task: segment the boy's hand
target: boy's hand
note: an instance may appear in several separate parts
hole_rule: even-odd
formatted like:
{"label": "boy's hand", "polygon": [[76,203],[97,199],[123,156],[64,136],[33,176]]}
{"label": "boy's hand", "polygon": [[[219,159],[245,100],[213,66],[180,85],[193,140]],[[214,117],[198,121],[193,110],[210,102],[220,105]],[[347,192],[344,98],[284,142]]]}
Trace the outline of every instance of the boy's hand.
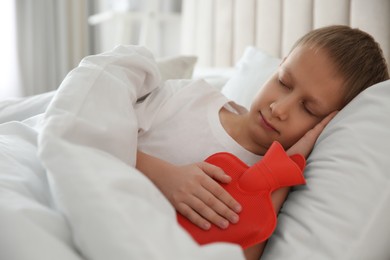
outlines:
{"label": "boy's hand", "polygon": [[200,162],[200,163],[177,167],[177,169],[170,173],[172,177],[165,180],[165,184],[159,186],[164,194],[169,200],[178,212],[187,218],[196,225],[205,230],[209,229],[211,226],[210,222],[224,229],[228,227],[229,222],[236,223],[239,219],[238,213],[240,212],[241,208],[240,204],[234,200],[234,198],[216,182],[227,183],[231,181],[231,177],[225,174],[222,169],[206,162]]}
{"label": "boy's hand", "polygon": [[319,136],[323,130],[332,118],[336,115],[338,111],[334,111],[327,116],[319,123],[313,128],[310,130],[299,140],[292,146],[287,150],[287,154],[290,155],[296,154],[300,154],[307,158],[310,153],[311,152],[316,141]]}
{"label": "boy's hand", "polygon": [[222,188],[218,182],[227,183],[231,181],[231,177],[225,174],[223,170],[214,165],[204,162],[182,166],[177,166],[155,157],[137,150],[137,169],[144,173],[160,190],[175,208],[179,212],[200,228],[209,229],[211,226],[210,222],[222,228],[226,228],[230,222],[235,224],[238,220],[238,214],[241,210],[241,206],[226,190]]}

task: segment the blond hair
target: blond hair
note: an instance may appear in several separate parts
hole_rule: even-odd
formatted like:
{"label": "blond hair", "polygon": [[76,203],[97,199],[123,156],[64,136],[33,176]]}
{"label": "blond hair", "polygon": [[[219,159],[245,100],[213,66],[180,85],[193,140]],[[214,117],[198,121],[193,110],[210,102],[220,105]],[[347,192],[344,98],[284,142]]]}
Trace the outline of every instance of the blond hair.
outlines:
{"label": "blond hair", "polygon": [[389,71],[382,51],[379,45],[371,35],[361,30],[342,25],[334,25],[313,30],[298,40],[293,47],[292,50],[300,46],[308,46],[314,48],[319,48],[325,50],[336,66],[336,70],[340,76],[344,78],[345,96],[345,104],[347,103],[365,89],[375,84],[389,79]]}

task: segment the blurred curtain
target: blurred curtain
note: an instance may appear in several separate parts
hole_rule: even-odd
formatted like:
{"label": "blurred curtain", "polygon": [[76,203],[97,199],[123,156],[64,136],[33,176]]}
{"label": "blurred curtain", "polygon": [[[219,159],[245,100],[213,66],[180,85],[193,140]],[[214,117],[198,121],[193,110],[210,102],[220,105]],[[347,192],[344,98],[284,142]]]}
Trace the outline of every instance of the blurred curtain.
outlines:
{"label": "blurred curtain", "polygon": [[20,87],[18,66],[17,59],[16,37],[15,14],[15,5],[14,1],[0,1],[0,30],[2,34],[2,41],[0,41],[0,48],[3,52],[1,56],[0,63],[0,100],[6,98],[11,97],[15,97],[20,96]]}
{"label": "blurred curtain", "polygon": [[93,15],[91,15],[89,21],[92,26],[92,38],[93,52],[98,53],[112,49],[115,45],[122,44],[134,44],[146,46],[154,53],[156,57],[179,55],[180,45],[180,34],[181,18],[180,16],[182,0],[89,0],[93,5]]}
{"label": "blurred curtain", "polygon": [[56,89],[68,72],[78,64],[83,57],[89,54],[88,47],[88,27],[87,23],[88,11],[86,0],[16,0],[16,6],[17,41],[21,90],[23,96],[38,94]]}

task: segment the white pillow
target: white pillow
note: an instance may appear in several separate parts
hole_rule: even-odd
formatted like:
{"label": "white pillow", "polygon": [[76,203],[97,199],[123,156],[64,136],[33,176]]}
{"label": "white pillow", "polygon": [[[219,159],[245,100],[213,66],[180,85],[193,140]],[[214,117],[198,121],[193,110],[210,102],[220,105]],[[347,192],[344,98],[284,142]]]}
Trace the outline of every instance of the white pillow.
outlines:
{"label": "white pillow", "polygon": [[202,79],[214,87],[220,90],[224,87],[227,82],[231,79],[236,72],[237,69],[234,67],[195,67],[195,69],[193,75],[193,79]]}
{"label": "white pillow", "polygon": [[364,91],[336,115],[320,136],[307,162],[305,173],[307,185],[298,187],[291,192],[280,213],[278,219],[279,223],[275,232],[268,243],[262,260],[287,259],[291,260],[312,259],[341,259],[345,260],[390,259],[390,151],[390,79],[371,87]]}
{"label": "white pillow", "polygon": [[243,55],[236,65],[237,71],[222,89],[222,93],[230,99],[243,106],[249,108],[253,98],[261,87],[276,70],[282,60],[269,55],[263,51],[249,45],[245,50]]}
{"label": "white pillow", "polygon": [[192,78],[193,71],[197,60],[197,56],[191,56],[177,55],[179,56],[166,57],[158,59],[156,61],[161,74],[162,80],[165,81],[171,79],[188,79]]}

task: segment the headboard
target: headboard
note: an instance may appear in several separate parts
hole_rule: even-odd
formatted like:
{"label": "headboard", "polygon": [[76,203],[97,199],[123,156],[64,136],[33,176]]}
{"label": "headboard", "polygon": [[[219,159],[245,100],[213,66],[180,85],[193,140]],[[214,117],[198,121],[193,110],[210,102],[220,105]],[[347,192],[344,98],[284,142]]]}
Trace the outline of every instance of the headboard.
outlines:
{"label": "headboard", "polygon": [[181,45],[183,54],[198,55],[198,66],[205,67],[221,67],[232,66],[242,54],[246,46],[253,45],[277,57],[285,56],[292,45],[298,38],[312,29],[333,24],[342,24],[359,28],[373,35],[380,44],[383,50],[388,63],[390,63],[390,0],[384,0],[257,0],[183,0],[182,13],[182,38]]}

